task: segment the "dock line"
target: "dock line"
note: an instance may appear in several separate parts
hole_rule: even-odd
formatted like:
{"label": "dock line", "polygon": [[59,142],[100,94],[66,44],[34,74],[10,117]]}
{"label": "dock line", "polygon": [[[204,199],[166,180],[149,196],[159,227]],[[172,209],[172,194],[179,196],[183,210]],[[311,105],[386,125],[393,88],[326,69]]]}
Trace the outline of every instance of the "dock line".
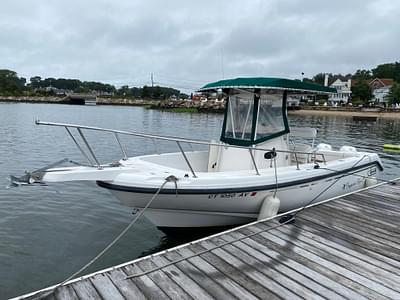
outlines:
{"label": "dock line", "polygon": [[91,260],[77,271],[71,275],[66,279],[60,283],[52,287],[53,288],[44,295],[41,295],[42,298],[46,297],[51,294],[60,286],[64,285],[64,284],[78,275],[89,267],[107,252],[115,243],[119,241],[121,237],[123,237],[126,233],[137,221],[144,213],[146,210],[159,194],[160,192],[168,182],[174,182],[177,191],[177,183],[178,179],[175,175],[171,175],[166,177],[163,183],[152,197],[148,202],[144,208],[139,211],[139,212],[135,217],[120,234],[99,253]]}
{"label": "dock line", "polygon": [[[118,269],[153,257],[154,254],[146,257],[137,258],[133,260],[100,270],[68,281],[69,282],[63,281],[63,282],[40,290],[34,291],[24,295],[13,298],[14,300],[38,296],[42,298],[50,294],[63,285],[68,284],[72,284],[89,278],[98,275]],[[278,214],[278,215],[259,220],[246,224],[221,232],[184,244],[168,249],[162,251],[157,253],[157,256],[175,251],[182,248],[215,238],[252,226],[286,216],[295,213],[304,208],[298,208],[287,212]],[[400,181],[400,177],[398,177],[390,180],[362,188],[356,191],[350,192],[315,203],[313,203],[306,207],[307,209],[316,206],[322,205],[350,195],[374,189],[388,183],[395,183]],[[261,230],[239,239],[235,238],[234,242],[245,239],[262,232]],[[214,250],[209,248],[208,252]],[[124,277],[120,278],[124,280]]]}

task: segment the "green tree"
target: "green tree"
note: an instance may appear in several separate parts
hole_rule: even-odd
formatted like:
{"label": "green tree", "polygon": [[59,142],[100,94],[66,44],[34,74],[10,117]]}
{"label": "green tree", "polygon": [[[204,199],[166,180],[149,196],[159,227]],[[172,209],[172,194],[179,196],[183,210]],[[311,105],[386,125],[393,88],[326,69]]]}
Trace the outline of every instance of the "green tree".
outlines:
{"label": "green tree", "polygon": [[42,80],[40,76],[35,76],[30,78],[30,87],[34,89],[36,88],[40,88],[44,87],[42,85]]}
{"label": "green tree", "polygon": [[[313,77],[313,81],[318,84],[323,85],[324,85],[325,74],[323,73],[319,73],[317,74]],[[331,73],[330,75],[332,75]]]}
{"label": "green tree", "polygon": [[24,78],[20,78],[18,77],[16,72],[11,70],[4,69],[0,69],[0,93],[4,95],[18,95],[22,94],[25,89],[26,79]]}
{"label": "green tree", "polygon": [[318,84],[323,85],[324,85],[325,77],[326,74],[329,78],[329,83],[332,83],[338,79],[345,81],[349,79],[351,79],[352,75],[350,74],[343,75],[341,74],[323,73],[318,73],[313,77],[313,81]]}
{"label": "green tree", "polygon": [[160,99],[162,95],[162,88],[161,90],[160,86],[156,86],[153,88],[152,95],[153,93],[153,98],[158,99]]}
{"label": "green tree", "polygon": [[368,80],[372,78],[372,74],[370,70],[360,69],[359,69],[355,72],[356,73],[352,75],[352,79],[359,80]]}
{"label": "green tree", "polygon": [[67,90],[75,90],[80,87],[87,88],[80,80],[76,79],[69,79],[59,78],[54,80],[50,78],[50,79],[49,83],[54,87],[58,89]]}
{"label": "green tree", "polygon": [[151,96],[151,92],[149,87],[145,85],[145,87],[144,85],[141,91],[141,98],[149,98]]}
{"label": "green tree", "polygon": [[132,90],[128,87],[130,86],[124,85],[126,86],[123,86],[117,90],[117,95],[122,96],[132,96]]}
{"label": "green tree", "polygon": [[381,78],[389,78],[393,79],[398,82],[400,82],[400,62],[396,62],[394,63],[389,63],[378,65],[376,68],[372,69],[372,73],[374,77]]}
{"label": "green tree", "polygon": [[339,73],[340,74],[330,74],[330,79],[332,82],[338,80],[336,79],[340,79],[342,81],[347,81],[347,80],[352,78],[352,75],[350,74],[343,75]]}
{"label": "green tree", "polygon": [[390,90],[388,95],[386,97],[387,101],[388,99],[388,104],[391,105],[396,104],[400,104],[400,83],[396,83],[396,81],[392,86]]}
{"label": "green tree", "polygon": [[131,87],[132,96],[135,97],[141,97],[141,95],[142,89],[137,87],[133,87],[132,89]]}
{"label": "green tree", "polygon": [[90,91],[87,87],[83,86],[80,86],[74,89],[75,94],[76,93],[89,93]]}
{"label": "green tree", "polygon": [[367,104],[372,98],[373,97],[372,92],[368,83],[366,80],[361,80],[356,83],[357,84],[352,85],[351,89],[352,91],[352,101],[357,103],[358,102],[362,103],[363,104]]}
{"label": "green tree", "polygon": [[45,78],[47,79],[43,80],[43,84],[44,86],[42,87],[54,87],[55,83],[56,83],[56,79],[54,78]]}

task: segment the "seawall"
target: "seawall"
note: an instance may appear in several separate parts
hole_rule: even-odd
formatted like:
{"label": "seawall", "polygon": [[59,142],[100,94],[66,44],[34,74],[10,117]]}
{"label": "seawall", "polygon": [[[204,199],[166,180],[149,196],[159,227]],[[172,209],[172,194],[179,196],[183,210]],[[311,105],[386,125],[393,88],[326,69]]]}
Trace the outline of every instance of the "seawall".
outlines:
{"label": "seawall", "polygon": [[[198,101],[164,100],[141,99],[123,98],[107,98],[97,97],[96,105],[116,105],[139,106],[144,106],[153,109],[179,111],[186,112],[184,111],[195,112],[209,112],[222,113],[226,107],[224,102],[211,101],[203,102]],[[71,103],[70,102],[68,97],[48,97],[26,96],[0,96],[0,102],[27,103],[42,103],[65,104]]]}

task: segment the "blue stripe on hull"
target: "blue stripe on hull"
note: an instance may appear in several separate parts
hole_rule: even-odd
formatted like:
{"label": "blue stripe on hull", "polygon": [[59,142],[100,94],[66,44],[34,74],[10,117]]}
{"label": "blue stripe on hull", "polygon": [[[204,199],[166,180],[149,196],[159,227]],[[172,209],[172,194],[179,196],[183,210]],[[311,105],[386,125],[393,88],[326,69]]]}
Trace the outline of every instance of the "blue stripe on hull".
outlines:
{"label": "blue stripe on hull", "polygon": [[[235,193],[259,191],[272,190],[270,189],[290,187],[297,185],[306,184],[312,182],[321,180],[336,176],[341,175],[349,176],[363,170],[367,169],[375,164],[380,170],[383,170],[382,166],[376,161],[355,167],[335,172],[330,173],[325,175],[321,175],[294,181],[278,183],[278,187],[276,184],[272,184],[259,186],[253,186],[233,188],[204,189],[178,189],[178,194],[192,194],[196,195],[201,194],[210,194],[231,193]],[[153,194],[157,192],[158,188],[149,188],[125,186],[118,185],[107,182],[101,181],[96,181],[97,185],[101,187],[113,190],[137,193],[144,193]],[[177,192],[176,189],[164,189],[160,191],[160,194],[174,194]]]}

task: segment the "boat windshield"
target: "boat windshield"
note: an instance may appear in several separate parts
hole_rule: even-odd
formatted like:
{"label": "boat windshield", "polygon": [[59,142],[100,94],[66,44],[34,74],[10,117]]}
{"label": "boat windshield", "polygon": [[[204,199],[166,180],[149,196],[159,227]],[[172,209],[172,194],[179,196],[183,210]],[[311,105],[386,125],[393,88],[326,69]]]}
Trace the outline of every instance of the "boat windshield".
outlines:
{"label": "boat windshield", "polygon": [[274,134],[285,130],[285,119],[283,114],[282,105],[283,93],[281,90],[280,92],[261,94],[259,102],[259,107],[258,116],[255,133],[255,140],[263,139],[269,136]]}
{"label": "boat windshield", "polygon": [[227,118],[226,128],[225,133],[225,138],[230,138],[251,141],[252,138],[251,133],[252,135],[253,117],[254,103],[243,97],[243,95],[232,95],[229,99],[228,109],[226,118]]}
{"label": "boat windshield", "polygon": [[258,93],[245,91],[237,92],[229,96],[223,127],[223,131],[221,137],[221,141],[231,144],[248,146],[249,145],[256,144],[289,132],[286,114],[286,98],[283,91],[273,90],[263,90]]}

